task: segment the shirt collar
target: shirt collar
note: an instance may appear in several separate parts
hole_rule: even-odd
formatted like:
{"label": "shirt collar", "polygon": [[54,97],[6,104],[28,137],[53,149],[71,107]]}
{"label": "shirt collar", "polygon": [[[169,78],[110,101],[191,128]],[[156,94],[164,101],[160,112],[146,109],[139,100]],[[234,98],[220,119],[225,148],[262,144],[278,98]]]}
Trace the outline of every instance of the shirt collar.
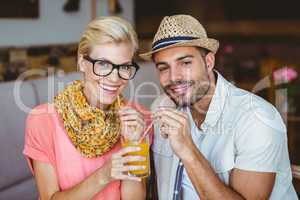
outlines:
{"label": "shirt collar", "polygon": [[211,127],[215,126],[215,125],[219,119],[222,113],[224,108],[225,102],[228,92],[229,83],[225,80],[221,74],[216,71],[215,71],[217,75],[217,79],[216,86],[214,93],[214,94],[210,103],[209,106],[205,119],[201,126],[201,129],[205,131],[206,129],[207,131],[208,126]]}

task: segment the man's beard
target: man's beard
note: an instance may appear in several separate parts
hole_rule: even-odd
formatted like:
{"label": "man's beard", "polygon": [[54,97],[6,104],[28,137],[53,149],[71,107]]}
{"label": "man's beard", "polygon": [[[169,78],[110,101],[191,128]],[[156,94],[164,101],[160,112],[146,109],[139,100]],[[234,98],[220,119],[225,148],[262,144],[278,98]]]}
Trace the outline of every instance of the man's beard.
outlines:
{"label": "man's beard", "polygon": [[[184,80],[172,81],[167,85],[163,87],[163,88],[165,92],[172,100],[176,105],[178,107],[189,107],[193,106],[196,102],[200,101],[208,92],[210,88],[210,80],[208,76],[206,80],[201,80],[197,81],[191,80],[188,81]],[[185,84],[189,85],[189,89],[187,90],[192,90],[191,93],[190,97],[187,96],[187,94],[181,95],[176,95],[170,90],[172,89],[170,88],[181,84]]]}

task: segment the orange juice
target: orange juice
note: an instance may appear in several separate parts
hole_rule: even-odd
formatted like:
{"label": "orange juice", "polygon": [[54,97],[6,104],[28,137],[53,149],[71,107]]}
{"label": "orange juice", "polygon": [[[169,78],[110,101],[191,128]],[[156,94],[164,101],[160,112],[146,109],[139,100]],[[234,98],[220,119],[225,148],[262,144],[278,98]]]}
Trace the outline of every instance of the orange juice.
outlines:
{"label": "orange juice", "polygon": [[146,158],[146,160],[144,161],[130,162],[126,164],[128,165],[135,165],[146,166],[146,168],[142,170],[137,170],[129,171],[129,175],[135,176],[138,177],[148,177],[149,175],[149,144],[147,143],[141,142],[143,143],[133,142],[132,142],[128,141],[130,142],[125,142],[121,145],[124,147],[132,146],[141,148],[141,150],[136,152],[132,152],[128,153],[128,155],[137,156],[142,156]]}

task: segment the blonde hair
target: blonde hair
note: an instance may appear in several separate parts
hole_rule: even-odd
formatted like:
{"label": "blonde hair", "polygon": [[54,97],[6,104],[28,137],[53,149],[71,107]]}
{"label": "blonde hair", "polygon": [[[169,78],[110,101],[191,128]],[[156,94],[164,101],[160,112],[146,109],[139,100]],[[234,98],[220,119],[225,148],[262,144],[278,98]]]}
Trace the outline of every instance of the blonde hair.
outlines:
{"label": "blonde hair", "polygon": [[130,23],[118,17],[109,17],[101,17],[90,22],[84,32],[80,40],[78,48],[78,54],[87,55],[89,54],[91,49],[92,45],[97,45],[105,43],[119,43],[126,42],[133,46],[134,52],[135,54],[138,49],[138,42],[137,35]]}

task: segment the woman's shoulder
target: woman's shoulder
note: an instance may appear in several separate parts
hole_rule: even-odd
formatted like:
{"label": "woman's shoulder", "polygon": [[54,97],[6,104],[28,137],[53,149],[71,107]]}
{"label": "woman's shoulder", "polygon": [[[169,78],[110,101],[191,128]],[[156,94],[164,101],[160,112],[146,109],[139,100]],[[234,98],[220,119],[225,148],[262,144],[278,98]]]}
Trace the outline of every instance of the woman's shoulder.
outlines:
{"label": "woman's shoulder", "polygon": [[37,123],[44,122],[48,120],[50,120],[56,117],[57,117],[57,113],[55,108],[53,104],[49,103],[44,103],[46,104],[41,104],[33,108],[30,112],[27,117],[27,122],[25,123],[29,124],[34,122]]}
{"label": "woman's shoulder", "polygon": [[25,138],[26,144],[32,147],[40,148],[45,149],[49,149],[53,148],[53,144],[52,139],[57,131],[57,127],[58,125],[56,121],[57,121],[58,117],[57,113],[53,104],[47,104],[49,103],[45,104],[42,104],[37,106],[33,108],[27,117],[26,121],[25,134]]}

